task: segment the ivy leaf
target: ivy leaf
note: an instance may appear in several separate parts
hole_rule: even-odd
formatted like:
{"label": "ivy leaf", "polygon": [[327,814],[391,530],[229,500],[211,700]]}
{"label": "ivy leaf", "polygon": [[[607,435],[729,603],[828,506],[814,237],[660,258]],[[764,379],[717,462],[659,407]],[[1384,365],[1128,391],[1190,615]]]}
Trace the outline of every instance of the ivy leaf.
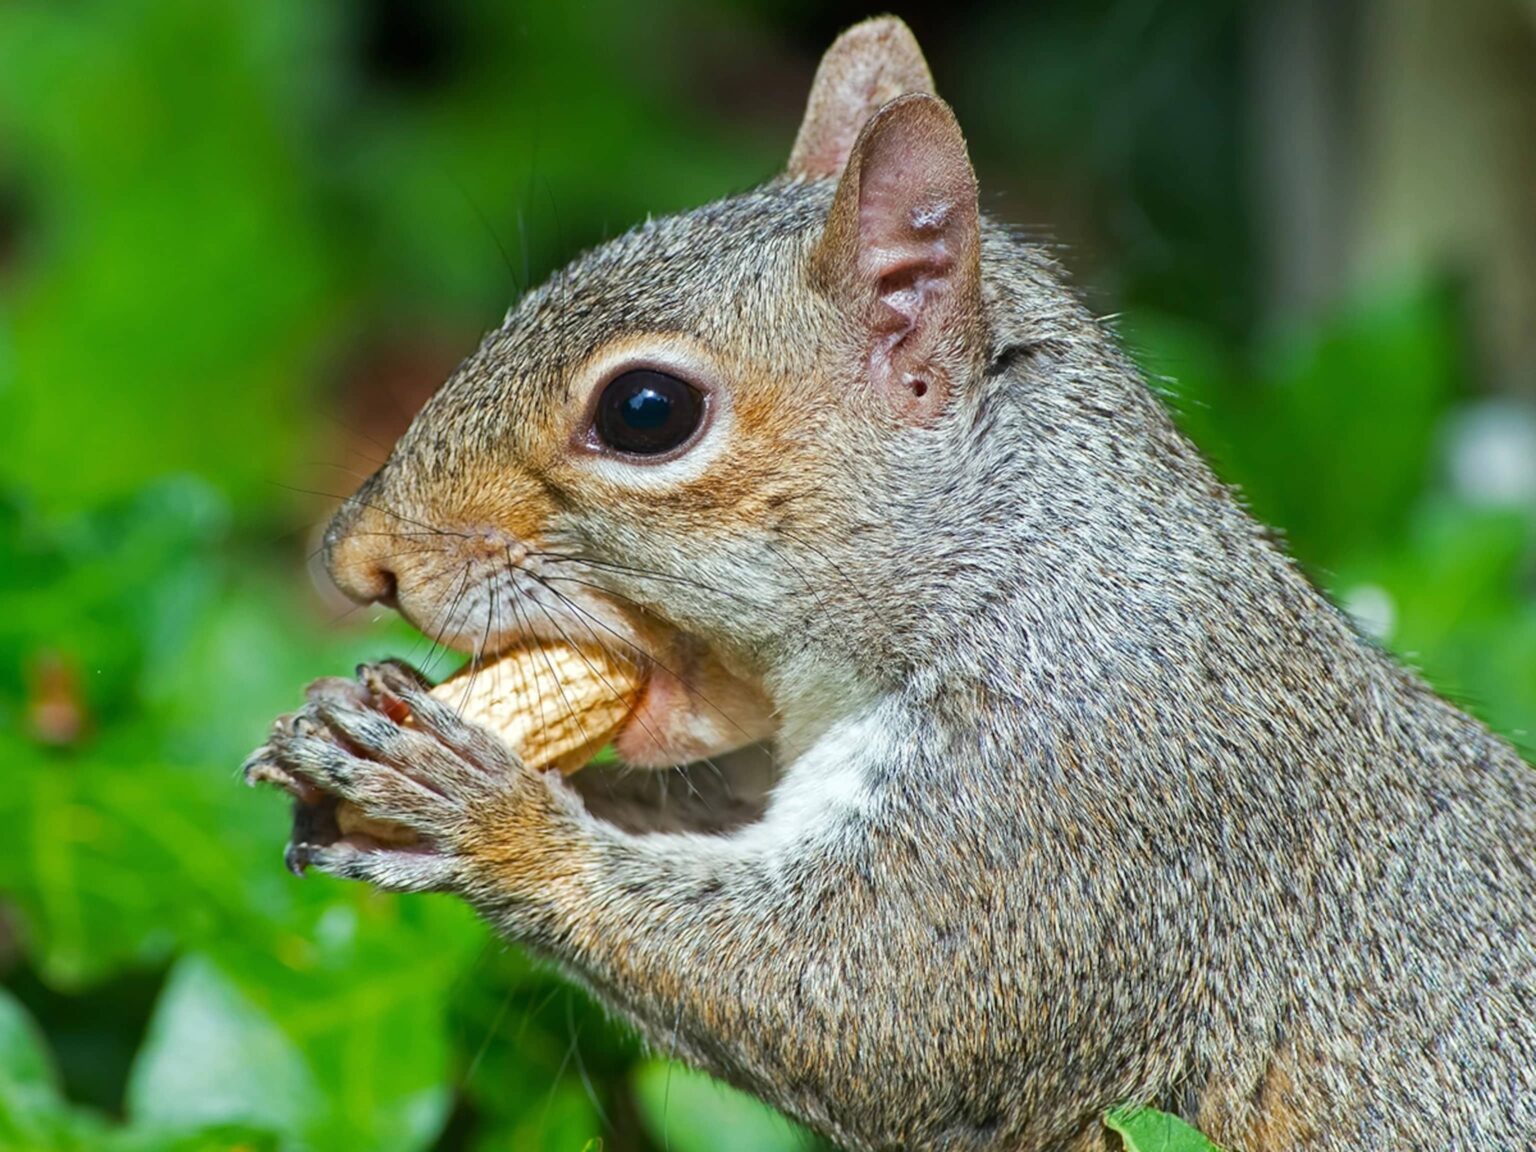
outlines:
{"label": "ivy leaf", "polygon": [[1220,1148],[1193,1127],[1176,1116],[1147,1107],[1135,1108],[1122,1107],[1109,1112],[1104,1119],[1104,1125],[1121,1136],[1126,1152],[1223,1152]]}

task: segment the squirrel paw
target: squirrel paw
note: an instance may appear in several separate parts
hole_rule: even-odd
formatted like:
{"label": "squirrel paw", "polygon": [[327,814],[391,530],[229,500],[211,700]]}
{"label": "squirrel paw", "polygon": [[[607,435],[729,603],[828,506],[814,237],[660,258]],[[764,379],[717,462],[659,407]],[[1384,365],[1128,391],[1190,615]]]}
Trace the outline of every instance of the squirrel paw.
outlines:
{"label": "squirrel paw", "polygon": [[266,743],[248,758],[243,769],[247,783],[275,783],[295,798],[293,832],[284,859],[299,874],[309,867],[399,891],[464,890],[476,848],[488,842],[484,831],[493,820],[504,828],[526,828],[529,817],[554,799],[547,782],[524,766],[498,736],[458,716],[453,708],[428,695],[425,681],[409,667],[392,662],[361,666],[355,681],[327,677],[309,686],[305,707],[276,721]]}

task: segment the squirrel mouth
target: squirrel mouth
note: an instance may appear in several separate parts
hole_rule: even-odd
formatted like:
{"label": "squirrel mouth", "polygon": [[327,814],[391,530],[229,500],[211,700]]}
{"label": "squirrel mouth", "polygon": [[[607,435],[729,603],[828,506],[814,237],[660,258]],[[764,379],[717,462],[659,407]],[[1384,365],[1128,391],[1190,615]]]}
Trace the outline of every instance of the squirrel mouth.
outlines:
{"label": "squirrel mouth", "polygon": [[[562,640],[569,653],[552,670],[547,659],[529,665],[546,713],[553,716],[583,709],[594,718],[589,727],[606,732],[605,744],[628,766],[642,768],[673,767],[706,759],[770,738],[777,728],[772,707],[760,682],[728,669],[704,641],[634,609],[625,613],[628,637],[616,631],[610,643],[573,645]],[[495,661],[527,660],[519,651],[526,638],[502,649]]]}
{"label": "squirrel mouth", "polygon": [[[517,629],[485,629],[470,617],[439,641],[447,646],[471,653],[468,666],[449,681],[490,678],[487,673],[509,662],[523,662],[528,706],[557,726],[572,711],[595,714],[590,726],[607,737],[587,752],[609,745],[623,763],[633,767],[660,768],[692,763],[772,737],[777,725],[766,693],[757,678],[726,666],[701,638],[682,631],[642,605],[612,597],[593,587],[578,594],[564,588],[547,598],[527,585],[502,587],[505,599],[487,593],[488,603],[531,603],[531,607],[498,615],[502,622],[519,621]],[[402,615],[427,633],[443,614],[431,582],[401,580],[397,598]]]}
{"label": "squirrel mouth", "polygon": [[[574,604],[567,593],[560,594],[563,605],[519,613],[524,628],[494,636],[470,662],[485,680],[500,667],[522,667],[526,711],[535,712],[553,725],[570,727],[571,713],[579,713],[584,727],[605,737],[584,750],[591,755],[608,746],[626,766],[646,768],[673,767],[702,760],[772,737],[776,727],[773,709],[759,680],[727,667],[701,638],[681,630],[644,607],[590,589]],[[560,766],[570,771],[575,761],[563,760]],[[516,676],[503,679],[518,685]]]}

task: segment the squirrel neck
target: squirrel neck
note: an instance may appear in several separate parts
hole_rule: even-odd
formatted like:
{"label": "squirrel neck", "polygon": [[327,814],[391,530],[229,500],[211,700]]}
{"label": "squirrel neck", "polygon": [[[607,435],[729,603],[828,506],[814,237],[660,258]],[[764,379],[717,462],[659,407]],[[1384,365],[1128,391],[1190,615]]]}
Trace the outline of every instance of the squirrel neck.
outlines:
{"label": "squirrel neck", "polygon": [[[1177,756],[1197,734],[1215,739],[1234,716],[1350,716],[1372,728],[1401,726],[1402,716],[1422,717],[1431,728],[1454,729],[1504,763],[1520,763],[1476,722],[1442,702],[1360,635],[1250,516],[1179,431],[1111,337],[1058,287],[1059,308],[1041,309],[1044,260],[1014,241],[993,239],[988,290],[993,345],[990,370],[963,393],[954,418],[935,428],[911,431],[885,455],[885,476],[866,487],[886,502],[861,511],[857,552],[844,557],[840,575],[881,595],[844,597],[837,608],[843,642],[867,674],[813,689],[828,698],[860,681],[869,697],[896,691],[990,701],[990,709],[956,708],[956,723],[1009,724],[1009,719],[1056,709],[1063,723],[1089,718],[1123,735],[1127,760],[1147,755],[1138,723],[1186,707],[1162,751]],[[1277,755],[1305,757],[1322,736],[1314,727],[1274,722],[1263,742]],[[811,738],[831,710],[813,701],[800,728]]]}

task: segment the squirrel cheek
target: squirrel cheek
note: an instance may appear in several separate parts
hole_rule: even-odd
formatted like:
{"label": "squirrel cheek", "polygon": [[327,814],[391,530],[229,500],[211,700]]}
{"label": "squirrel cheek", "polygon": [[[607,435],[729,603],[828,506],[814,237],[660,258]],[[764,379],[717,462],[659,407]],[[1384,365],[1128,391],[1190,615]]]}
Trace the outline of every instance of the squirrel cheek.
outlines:
{"label": "squirrel cheek", "polygon": [[614,749],[625,763],[638,767],[670,767],[718,755],[773,735],[772,708],[757,689],[725,672],[711,657],[671,664],[682,676],[655,666],[634,711],[614,741]]}

